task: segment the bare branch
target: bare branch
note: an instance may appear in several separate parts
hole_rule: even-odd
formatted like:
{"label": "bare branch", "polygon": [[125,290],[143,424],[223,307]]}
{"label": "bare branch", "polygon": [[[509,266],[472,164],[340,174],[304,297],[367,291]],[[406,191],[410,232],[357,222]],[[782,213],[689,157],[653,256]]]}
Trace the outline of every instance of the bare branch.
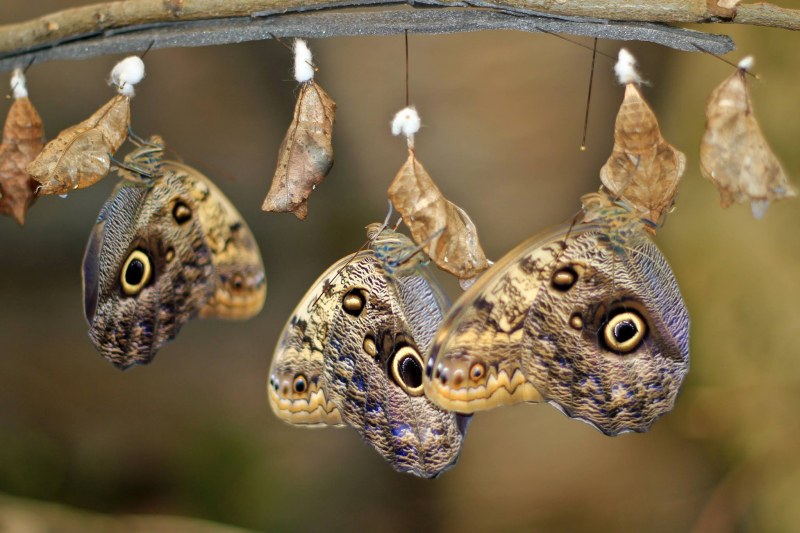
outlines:
{"label": "bare branch", "polygon": [[[36,56],[37,63],[52,59],[79,59],[98,55],[142,50],[152,42],[155,48],[217,44],[269,38],[270,33],[280,36],[320,37],[346,35],[384,35],[404,32],[442,33],[498,29],[555,32],[605,38],[649,41],[687,51],[695,51],[699,48],[718,54],[730,51],[734,46],[728,37],[669,27],[662,23],[695,23],[728,22],[800,29],[800,11],[761,3],[740,5],[733,9],[720,7],[716,0],[558,0],[323,0],[128,0],[86,6],[60,11],[25,22],[0,26],[0,70],[8,70]],[[408,2],[415,7],[437,7],[441,9],[423,11],[402,9]],[[370,10],[337,12],[345,8],[365,8]]]}

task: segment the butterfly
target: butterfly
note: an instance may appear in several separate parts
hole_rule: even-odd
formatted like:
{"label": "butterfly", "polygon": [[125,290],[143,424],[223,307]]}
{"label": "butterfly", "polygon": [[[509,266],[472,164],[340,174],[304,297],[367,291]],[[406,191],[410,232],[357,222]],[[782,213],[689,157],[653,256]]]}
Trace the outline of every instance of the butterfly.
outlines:
{"label": "butterfly", "polygon": [[259,249],[247,224],[231,203],[211,181],[197,170],[183,164],[162,159],[163,145],[152,142],[144,145],[128,157],[120,174],[124,177],[102,209],[87,244],[83,262],[84,310],[90,327],[89,336],[99,352],[114,365],[122,369],[150,362],[160,347],[176,336],[183,325],[194,317],[216,317],[230,319],[248,319],[261,311],[266,295],[266,279]]}
{"label": "butterfly", "polygon": [[656,418],[671,410],[689,365],[689,318],[679,288],[667,261],[647,235],[645,224],[622,204],[599,194],[584,196],[584,209],[575,221],[542,232],[518,246],[486,271],[452,306],[436,336],[425,368],[425,393],[443,408],[466,414],[514,403],[547,401],[571,417],[586,421],[607,435],[646,431]]}
{"label": "butterfly", "polygon": [[321,275],[302,299],[285,326],[275,349],[270,370],[268,396],[272,410],[279,418],[290,423],[311,426],[351,426],[397,470],[423,477],[434,477],[454,464],[460,451],[469,418],[442,410],[430,402],[423,394],[424,356],[449,304],[447,298],[424,264],[421,253],[407,237],[377,224],[369,225],[370,246],[336,262]]}

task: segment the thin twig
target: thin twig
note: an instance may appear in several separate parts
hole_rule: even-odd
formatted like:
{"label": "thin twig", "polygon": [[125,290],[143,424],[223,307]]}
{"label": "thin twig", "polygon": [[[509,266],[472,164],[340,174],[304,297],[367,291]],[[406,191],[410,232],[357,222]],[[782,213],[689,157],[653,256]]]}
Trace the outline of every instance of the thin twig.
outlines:
{"label": "thin twig", "polygon": [[[25,22],[0,26],[0,53],[73,38],[78,35],[145,24],[179,22],[237,17],[270,16],[283,13],[353,7],[365,7],[378,4],[407,4],[406,0],[196,0],[189,2],[173,0],[138,0],[134,2],[115,1],[73,8],[53,13]],[[582,0],[442,0],[430,0],[424,4],[444,6],[464,5],[482,8],[492,8],[518,14],[533,14],[564,19],[575,18],[629,22],[693,23],[728,22],[769,26],[796,30],[800,29],[800,10],[783,8],[766,3],[740,4],[733,9],[719,7],[717,3],[704,0],[600,0],[589,2]]]}
{"label": "thin twig", "polygon": [[[387,35],[401,33],[442,33],[505,29],[533,32],[542,31],[611,39],[650,41],[681,50],[696,51],[695,45],[716,54],[724,54],[734,47],[729,37],[668,26],[652,22],[739,22],[800,29],[800,11],[776,8],[767,4],[739,6],[734,17],[725,18],[723,13],[709,11],[706,0],[607,0],[588,3],[581,0],[565,0],[558,2],[538,0],[414,0],[413,6],[438,9],[408,9],[406,0],[194,0],[190,3],[159,0],[139,0],[135,2],[112,2],[64,10],[26,22],[0,26],[0,70],[10,70],[36,56],[39,63],[54,59],[82,59],[95,56],[144,50],[152,41],[154,49],[185,46],[200,46],[266,39],[272,34],[281,37],[324,37],[350,35]],[[745,15],[755,10],[759,16]],[[352,7],[370,8],[356,11]]]}

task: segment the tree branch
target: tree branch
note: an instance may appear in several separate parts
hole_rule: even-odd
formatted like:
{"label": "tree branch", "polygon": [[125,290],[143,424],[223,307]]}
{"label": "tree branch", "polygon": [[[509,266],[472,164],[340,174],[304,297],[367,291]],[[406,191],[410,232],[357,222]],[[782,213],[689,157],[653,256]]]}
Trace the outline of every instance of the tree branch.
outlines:
{"label": "tree branch", "polygon": [[[734,48],[728,37],[669,27],[662,23],[697,23],[730,22],[800,30],[800,11],[766,4],[744,4],[732,9],[718,6],[719,0],[473,0],[408,0],[415,7],[438,7],[434,10],[403,10],[406,0],[127,0],[85,6],[61,11],[25,22],[0,26],[0,71],[25,63],[35,56],[38,63],[52,59],[79,59],[97,55],[142,50],[152,43],[155,48],[217,44],[269,38],[270,33],[280,36],[322,37],[344,35],[383,35],[403,32],[438,33],[500,29],[567,33],[605,38],[649,41],[683,50],[696,51],[697,47],[720,55]],[[370,7],[367,11],[336,12],[337,10]]]}

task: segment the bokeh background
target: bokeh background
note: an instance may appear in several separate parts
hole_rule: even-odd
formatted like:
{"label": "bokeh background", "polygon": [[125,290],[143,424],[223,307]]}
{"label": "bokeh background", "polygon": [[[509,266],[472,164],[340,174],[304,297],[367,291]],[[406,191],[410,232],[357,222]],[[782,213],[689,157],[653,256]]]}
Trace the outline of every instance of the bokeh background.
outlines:
{"label": "bokeh background", "polygon": [[[659,116],[665,138],[687,153],[688,163],[676,209],[656,240],[672,265],[690,311],[692,368],[674,410],[647,433],[610,438],[541,404],[508,407],[476,415],[457,467],[432,482],[393,472],[351,429],[302,430],[282,423],[270,413],[265,394],[267,371],[279,330],[311,282],[336,259],[360,247],[365,225],[386,215],[385,189],[405,158],[404,141],[390,136],[389,119],[404,103],[403,38],[340,38],[310,42],[320,69],[317,79],[338,103],[335,168],[311,198],[308,221],[259,211],[296,97],[289,52],[273,42],[151,52],[146,58],[147,76],[132,104],[133,127],[141,136],[159,132],[184,160],[208,173],[243,212],[261,247],[270,283],[264,312],[249,322],[194,321],[147,366],[121,373],[102,359],[90,345],[82,312],[80,266],[85,241],[115,178],[62,198],[43,198],[31,209],[25,229],[3,217],[0,225],[0,469],[0,531],[35,531],[216,530],[211,521],[252,530],[364,530],[790,531],[800,523],[800,353],[797,336],[800,331],[800,203],[775,203],[762,221],[753,220],[748,207],[718,208],[716,189],[699,175],[698,152],[707,95],[732,69],[714,58],[637,43],[630,44],[650,85],[645,93]],[[488,254],[495,259],[528,236],[575,213],[580,195],[598,188],[598,172],[612,146],[613,120],[623,92],[612,78],[613,61],[598,57],[586,152],[579,152],[591,52],[551,36],[493,32],[410,38],[410,88],[425,125],[417,139],[418,155],[448,197],[471,213]],[[769,140],[798,184],[800,123],[800,33],[759,28],[716,26],[707,30],[731,33],[739,47],[732,60],[753,52],[762,81],[751,81],[755,110]],[[104,81],[118,56],[34,66],[28,73],[30,95],[45,120],[48,137],[85,118],[113,93]],[[61,0],[2,0],[0,23],[14,22],[87,2]],[[614,56],[621,43],[601,40],[599,49]],[[453,298],[459,288],[440,273]]]}

